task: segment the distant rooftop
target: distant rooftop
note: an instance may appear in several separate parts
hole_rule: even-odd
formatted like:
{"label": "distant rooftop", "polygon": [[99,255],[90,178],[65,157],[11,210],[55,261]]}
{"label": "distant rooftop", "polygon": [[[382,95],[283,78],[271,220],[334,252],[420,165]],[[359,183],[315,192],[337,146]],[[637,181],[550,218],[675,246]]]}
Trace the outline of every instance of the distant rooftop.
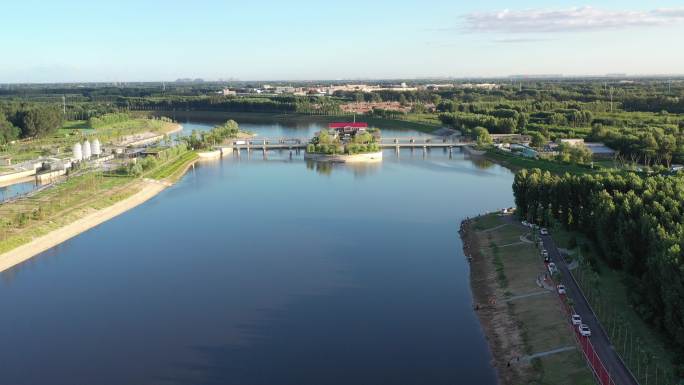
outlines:
{"label": "distant rooftop", "polygon": [[333,122],[329,123],[328,128],[332,129],[336,129],[348,127],[355,128],[367,128],[368,124],[364,122]]}

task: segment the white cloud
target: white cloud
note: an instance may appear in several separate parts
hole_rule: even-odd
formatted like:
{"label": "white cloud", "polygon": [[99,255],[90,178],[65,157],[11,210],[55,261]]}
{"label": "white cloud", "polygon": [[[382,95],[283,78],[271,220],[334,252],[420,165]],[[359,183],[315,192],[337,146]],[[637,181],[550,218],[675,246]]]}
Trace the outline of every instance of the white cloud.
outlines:
{"label": "white cloud", "polygon": [[658,9],[647,11],[609,10],[595,8],[587,6],[555,10],[547,9],[507,10],[492,12],[478,12],[465,15],[463,19],[465,29],[472,32],[517,33],[524,33],[547,32],[545,33],[591,31],[660,26],[684,23],[684,8],[676,8]]}

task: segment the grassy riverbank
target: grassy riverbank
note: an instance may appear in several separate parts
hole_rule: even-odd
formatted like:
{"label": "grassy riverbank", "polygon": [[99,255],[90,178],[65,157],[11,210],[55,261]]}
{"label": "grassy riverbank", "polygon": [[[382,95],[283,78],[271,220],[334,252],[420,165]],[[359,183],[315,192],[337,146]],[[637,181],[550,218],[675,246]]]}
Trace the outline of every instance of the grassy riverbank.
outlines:
{"label": "grassy riverbank", "polygon": [[570,164],[549,160],[528,158],[516,155],[509,154],[493,148],[488,150],[485,156],[489,159],[513,171],[517,171],[521,169],[531,169],[536,168],[556,174],[562,174],[567,173],[578,174],[595,173],[603,171],[603,167],[597,165],[593,168],[587,165]]}
{"label": "grassy riverbank", "polygon": [[180,178],[190,165],[196,161],[198,155],[194,152],[187,152],[149,171],[148,176],[153,179],[118,176],[96,172],[74,177],[52,188],[36,194],[30,197],[0,206],[0,272],[68,239],[132,208],[146,201]]}
{"label": "grassy riverbank", "polygon": [[197,159],[197,154],[193,151],[185,151],[160,163],[139,177],[92,171],[79,175],[70,177],[65,181],[29,197],[0,205],[0,267],[8,268],[27,259],[36,254],[125,211],[149,199],[180,178]]}
{"label": "grassy riverbank", "polygon": [[[593,378],[579,351],[575,346],[574,336],[554,291],[540,287],[537,283],[538,276],[544,272],[544,266],[535,245],[527,240],[528,229],[495,214],[476,218],[464,224],[462,235],[466,255],[472,257],[471,268],[471,285],[477,312],[489,343],[502,384],[593,384]],[[558,353],[544,354],[551,350],[568,348]],[[530,355],[541,353],[541,357],[529,359]]]}

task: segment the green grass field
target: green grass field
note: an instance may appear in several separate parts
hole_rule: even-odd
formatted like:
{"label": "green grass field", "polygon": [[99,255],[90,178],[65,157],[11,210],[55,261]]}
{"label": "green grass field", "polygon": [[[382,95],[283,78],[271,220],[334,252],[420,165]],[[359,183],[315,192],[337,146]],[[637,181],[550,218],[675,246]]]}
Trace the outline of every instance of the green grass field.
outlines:
{"label": "green grass field", "polygon": [[148,177],[159,180],[166,179],[174,181],[181,177],[187,165],[196,160],[198,156],[196,152],[189,151],[157,167],[148,174]]}
{"label": "green grass field", "polygon": [[572,164],[567,164],[549,160],[529,158],[508,154],[498,150],[491,149],[487,151],[486,157],[506,167],[515,171],[522,169],[531,169],[536,168],[556,174],[563,174],[567,172],[573,174],[597,173],[605,169],[596,164],[593,169],[588,166]]}

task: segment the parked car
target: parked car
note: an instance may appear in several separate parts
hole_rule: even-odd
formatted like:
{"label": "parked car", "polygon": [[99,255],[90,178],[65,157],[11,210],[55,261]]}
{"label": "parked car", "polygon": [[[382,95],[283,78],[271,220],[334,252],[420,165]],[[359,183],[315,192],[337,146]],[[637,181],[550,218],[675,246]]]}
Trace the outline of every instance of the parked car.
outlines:
{"label": "parked car", "polygon": [[556,286],[558,287],[557,288],[558,294],[565,295],[566,293],[566,289],[564,285],[560,284]]}
{"label": "parked car", "polygon": [[579,332],[582,336],[587,337],[591,336],[591,331],[589,327],[585,324],[580,324],[578,327]]}
{"label": "parked car", "polygon": [[546,264],[550,263],[550,259],[548,255],[544,257],[544,263],[548,263]]}
{"label": "parked car", "polygon": [[530,225],[529,222],[528,222],[524,220],[520,223],[524,226],[527,227],[531,226]]}
{"label": "parked car", "polygon": [[581,317],[577,314],[573,314],[571,317],[572,324],[575,325],[581,325],[582,323]]}
{"label": "parked car", "polygon": [[548,235],[549,233],[547,229],[545,228],[541,228],[540,230],[540,234],[543,235]]}
{"label": "parked car", "polygon": [[550,257],[549,256],[548,251],[544,249],[543,251],[542,249],[541,255],[546,258]]}
{"label": "parked car", "polygon": [[555,264],[556,263],[550,262],[548,265],[548,269],[551,274],[557,272],[557,268]]}

